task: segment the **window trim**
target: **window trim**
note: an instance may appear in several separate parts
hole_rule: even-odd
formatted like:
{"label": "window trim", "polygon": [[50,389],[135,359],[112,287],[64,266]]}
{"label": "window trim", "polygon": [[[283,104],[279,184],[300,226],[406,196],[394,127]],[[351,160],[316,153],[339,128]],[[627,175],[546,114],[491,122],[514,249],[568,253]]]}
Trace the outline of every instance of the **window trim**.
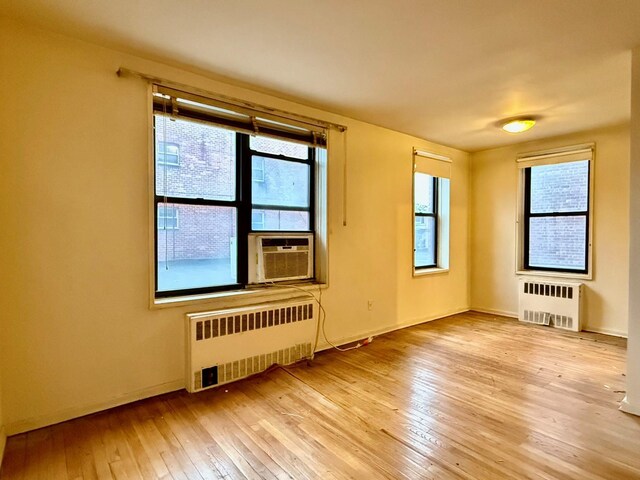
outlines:
{"label": "window trim", "polygon": [[[516,220],[516,250],[515,255],[516,275],[530,275],[561,278],[589,280],[594,278],[593,243],[595,226],[594,221],[594,209],[596,158],[595,143],[587,143],[522,154],[517,156],[518,178]],[[565,163],[583,160],[589,161],[588,198],[588,209],[586,215],[587,230],[586,247],[586,272],[572,269],[557,269],[541,267],[527,268],[528,260],[525,264],[526,247],[528,249],[528,217],[525,212],[528,206],[527,191],[527,170],[530,171],[529,167],[553,164]],[[557,213],[548,216],[559,216]]]}

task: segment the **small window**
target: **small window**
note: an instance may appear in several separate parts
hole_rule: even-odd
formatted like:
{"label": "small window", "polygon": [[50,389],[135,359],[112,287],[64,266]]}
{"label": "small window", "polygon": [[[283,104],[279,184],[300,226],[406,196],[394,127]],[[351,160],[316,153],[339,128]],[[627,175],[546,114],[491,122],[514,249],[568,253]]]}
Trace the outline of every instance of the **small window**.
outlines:
{"label": "small window", "polygon": [[260,157],[255,157],[254,155],[252,162],[252,181],[255,182],[262,183],[265,181],[264,162],[264,158]]}
{"label": "small window", "polygon": [[160,204],[162,205],[158,205],[158,221],[157,226],[158,230],[174,230],[178,229],[178,207],[164,204]]}
{"label": "small window", "polygon": [[265,212],[261,211],[255,211],[255,209],[252,213],[252,230],[258,230],[256,231],[264,230],[265,228]]}
{"label": "small window", "polygon": [[165,165],[173,165],[177,166],[180,165],[180,160],[179,145],[176,143],[172,143],[168,142],[158,141],[157,145],[156,154],[156,160],[158,164]]}
{"label": "small window", "polygon": [[413,199],[413,229],[414,233],[413,244],[413,264],[414,274],[425,272],[436,269],[441,271],[449,268],[449,212],[450,184],[449,178],[450,161],[438,155],[425,152],[414,152]]}
{"label": "small window", "polygon": [[528,159],[521,164],[522,205],[520,214],[522,219],[520,232],[522,236],[520,258],[520,270],[580,274],[584,275],[589,273],[591,209],[591,173],[592,151],[588,149],[580,152],[562,150],[560,155],[546,154],[540,156],[540,160]]}

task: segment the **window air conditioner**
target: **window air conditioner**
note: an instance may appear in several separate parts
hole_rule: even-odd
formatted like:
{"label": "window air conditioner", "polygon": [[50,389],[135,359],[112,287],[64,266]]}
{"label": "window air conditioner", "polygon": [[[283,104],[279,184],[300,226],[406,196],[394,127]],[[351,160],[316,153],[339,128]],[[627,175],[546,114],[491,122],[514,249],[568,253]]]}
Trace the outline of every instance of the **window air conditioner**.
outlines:
{"label": "window air conditioner", "polygon": [[249,282],[251,284],[313,278],[313,265],[314,261],[313,246],[313,234],[278,234],[271,233],[267,234],[249,234],[248,264]]}

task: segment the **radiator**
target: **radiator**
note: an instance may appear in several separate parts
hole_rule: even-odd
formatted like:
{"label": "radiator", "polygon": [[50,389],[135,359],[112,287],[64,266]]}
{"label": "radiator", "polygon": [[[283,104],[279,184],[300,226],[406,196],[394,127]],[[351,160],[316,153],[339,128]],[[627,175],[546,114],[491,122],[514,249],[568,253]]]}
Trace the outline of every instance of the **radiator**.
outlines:
{"label": "radiator", "polygon": [[547,325],[568,330],[581,331],[582,301],[582,284],[578,283],[559,282],[547,282],[524,278],[519,281],[519,308],[518,317],[520,321],[542,325]]}
{"label": "radiator", "polygon": [[317,327],[318,308],[312,301],[306,299],[296,301],[209,312],[186,314],[186,387],[189,392],[195,392],[228,383],[263,371],[275,364],[286,365],[308,358],[313,358],[313,348]]}

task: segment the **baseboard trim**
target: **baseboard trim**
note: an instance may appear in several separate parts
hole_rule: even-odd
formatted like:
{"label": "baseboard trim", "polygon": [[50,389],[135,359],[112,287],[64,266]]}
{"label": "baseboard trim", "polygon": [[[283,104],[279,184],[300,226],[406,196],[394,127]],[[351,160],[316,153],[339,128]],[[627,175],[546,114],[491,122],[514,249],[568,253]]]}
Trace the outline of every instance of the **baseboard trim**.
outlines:
{"label": "baseboard trim", "polygon": [[4,427],[0,427],[0,470],[1,468],[4,454],[6,443],[7,435],[6,437],[5,429]]}
{"label": "baseboard trim", "polygon": [[[497,315],[513,318],[518,318],[518,313],[501,310],[478,307],[471,307],[470,310],[471,311],[488,314]],[[627,334],[621,331],[604,328],[596,328],[585,326],[582,331],[597,333],[624,338],[627,338]]]}
{"label": "baseboard trim", "polygon": [[107,401],[85,406],[79,406],[73,407],[49,414],[18,421],[10,423],[5,426],[5,432],[6,436],[10,436],[48,426],[76,418],[102,411],[115,407],[147,398],[179,390],[184,388],[184,379],[180,379],[136,391],[113,398]]}
{"label": "baseboard trim", "polygon": [[[334,345],[343,345],[361,340],[373,336],[377,336],[421,324],[469,311],[469,307],[464,307],[431,316],[414,319],[398,324],[368,331],[351,336],[339,338],[341,339],[331,340]],[[316,350],[316,352],[327,350],[333,347],[322,340]]]}
{"label": "baseboard trim", "polygon": [[584,331],[603,334],[611,336],[614,336],[623,338],[627,338],[627,334],[616,330],[614,330],[603,328],[595,328],[587,326],[586,325],[583,329]]}
{"label": "baseboard trim", "polygon": [[501,310],[493,309],[478,307],[471,307],[469,311],[473,311],[486,314],[497,315],[512,318],[518,318],[518,313]]}
{"label": "baseboard trim", "polygon": [[632,414],[638,416],[640,416],[640,405],[633,405],[628,401],[628,397],[626,395],[625,397],[622,401],[620,406],[620,410],[626,413]]}

